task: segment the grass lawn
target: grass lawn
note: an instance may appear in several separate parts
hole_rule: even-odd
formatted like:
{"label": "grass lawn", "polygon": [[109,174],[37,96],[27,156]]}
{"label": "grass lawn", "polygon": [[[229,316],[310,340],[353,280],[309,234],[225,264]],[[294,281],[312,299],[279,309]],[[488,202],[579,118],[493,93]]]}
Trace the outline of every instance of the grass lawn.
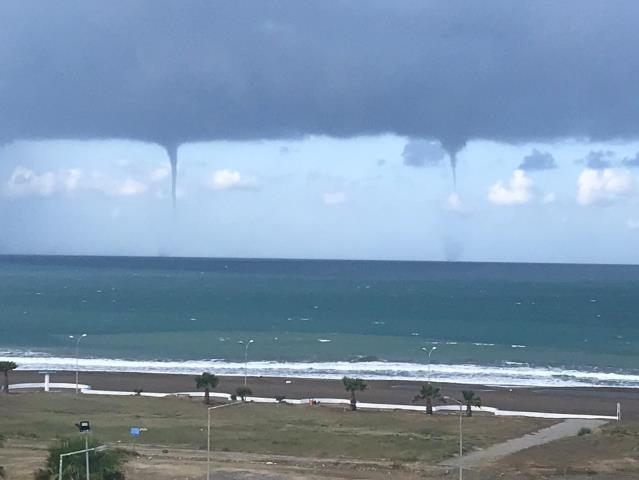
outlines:
{"label": "grass lawn", "polygon": [[[528,471],[529,477],[517,476],[522,479],[550,477],[554,474],[558,477],[599,479],[622,480],[639,478],[639,424],[635,422],[612,422],[591,434],[568,438],[549,444],[536,447],[514,454],[499,461],[495,468],[501,472],[512,472],[513,478],[522,471]],[[504,475],[507,479],[512,477]]]}
{"label": "grass lawn", "polygon": [[[408,412],[345,411],[341,408],[297,406],[282,404],[245,404],[212,411],[212,449],[222,451],[328,458],[377,459],[402,462],[418,461],[432,464],[455,454],[458,447],[458,416],[443,414],[428,417],[422,413]],[[21,393],[0,397],[0,433],[9,441],[45,446],[58,437],[77,435],[75,422],[90,419],[95,437],[107,442],[134,443],[128,433],[131,426],[148,428],[135,443],[198,449],[206,449],[206,407],[199,401],[175,398],[115,397],[65,394]],[[467,449],[481,447],[521,435],[555,423],[548,420],[483,416],[464,418],[464,444]],[[0,459],[4,456],[0,447]]]}

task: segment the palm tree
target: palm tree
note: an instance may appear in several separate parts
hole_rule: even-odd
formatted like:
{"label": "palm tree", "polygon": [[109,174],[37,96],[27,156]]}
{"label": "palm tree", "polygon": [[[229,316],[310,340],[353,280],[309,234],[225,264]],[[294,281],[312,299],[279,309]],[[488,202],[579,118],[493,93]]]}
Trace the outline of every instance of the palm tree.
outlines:
{"label": "palm tree", "polygon": [[236,397],[240,397],[241,401],[244,402],[246,401],[246,397],[250,395],[252,395],[252,393],[251,389],[247,386],[240,386],[236,388]]}
{"label": "palm tree", "polygon": [[207,372],[203,372],[199,377],[195,377],[196,387],[199,389],[204,389],[205,392],[204,401],[205,404],[210,404],[210,390],[216,388],[219,383],[219,378],[214,375]]}
{"label": "palm tree", "polygon": [[464,400],[465,405],[466,403],[466,414],[468,417],[472,416],[472,406],[481,407],[481,398],[475,394],[475,392],[471,390],[463,390],[462,393]]}
{"label": "palm tree", "polygon": [[5,393],[9,393],[9,371],[15,370],[17,367],[17,363],[10,361],[0,361],[0,372],[4,372],[4,389]]}
{"label": "palm tree", "polygon": [[361,379],[348,377],[344,376],[342,380],[345,388],[351,394],[350,405],[352,411],[357,410],[357,403],[355,395],[355,391],[363,391],[368,388],[367,384]]}
{"label": "palm tree", "polygon": [[416,395],[413,401],[414,402],[421,400],[425,400],[426,404],[426,412],[429,416],[433,414],[433,402],[442,398],[440,388],[430,383],[422,385],[422,386],[418,395]]}

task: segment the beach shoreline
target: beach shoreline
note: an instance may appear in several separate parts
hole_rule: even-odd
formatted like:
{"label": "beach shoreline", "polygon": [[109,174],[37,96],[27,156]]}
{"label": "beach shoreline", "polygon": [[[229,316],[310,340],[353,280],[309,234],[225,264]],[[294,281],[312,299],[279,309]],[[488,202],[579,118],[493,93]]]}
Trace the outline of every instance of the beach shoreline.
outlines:
{"label": "beach shoreline", "polygon": [[[574,414],[615,416],[618,401],[622,407],[622,419],[632,421],[639,421],[639,389],[602,387],[519,387],[515,388],[485,385],[433,382],[441,387],[443,396],[460,399],[462,390],[474,390],[482,399],[483,405],[508,410]],[[146,373],[86,372],[80,371],[80,383],[89,385],[94,390],[131,391],[141,388],[144,392],[175,393],[196,391],[194,375]],[[283,396],[290,399],[313,398],[348,398],[340,379],[314,379],[291,377],[256,377],[248,376],[247,382],[256,396],[265,397]],[[358,394],[358,400],[364,402],[390,404],[411,404],[423,381],[390,380],[369,380],[368,389]],[[45,376],[37,371],[19,370],[11,374],[11,383],[42,383]],[[237,387],[243,384],[243,376],[221,376],[216,392],[233,393]],[[75,372],[64,371],[50,374],[52,383],[75,383]]]}

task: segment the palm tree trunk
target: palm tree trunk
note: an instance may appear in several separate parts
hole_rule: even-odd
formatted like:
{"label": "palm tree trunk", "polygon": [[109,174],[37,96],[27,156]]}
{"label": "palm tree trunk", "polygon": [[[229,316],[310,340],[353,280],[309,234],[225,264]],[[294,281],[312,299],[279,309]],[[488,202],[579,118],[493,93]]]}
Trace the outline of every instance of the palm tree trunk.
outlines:
{"label": "palm tree trunk", "polygon": [[205,404],[209,405],[210,403],[210,401],[209,388],[206,388],[205,391],[205,401],[204,399]]}
{"label": "palm tree trunk", "polygon": [[5,393],[9,393],[9,381],[8,370],[7,370],[5,371],[4,372],[4,389]]}
{"label": "palm tree trunk", "polygon": [[351,410],[356,412],[357,408],[355,395],[355,391],[353,389],[351,392],[351,398],[350,402]]}
{"label": "palm tree trunk", "polygon": [[468,417],[471,417],[472,415],[472,410],[471,405],[472,404],[468,403],[466,413]]}
{"label": "palm tree trunk", "polygon": [[429,415],[433,415],[433,409],[432,402],[431,398],[427,398],[426,401],[426,413]]}

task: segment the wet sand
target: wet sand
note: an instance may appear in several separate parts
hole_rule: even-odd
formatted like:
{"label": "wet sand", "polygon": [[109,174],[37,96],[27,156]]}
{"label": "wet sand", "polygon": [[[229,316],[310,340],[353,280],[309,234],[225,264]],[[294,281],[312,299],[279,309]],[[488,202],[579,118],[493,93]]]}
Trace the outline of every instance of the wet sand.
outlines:
{"label": "wet sand", "polygon": [[[441,383],[442,395],[461,399],[461,391],[472,389],[482,398],[483,405],[510,410],[599,415],[616,415],[616,405],[619,401],[622,406],[622,417],[626,420],[639,421],[639,389],[607,388],[547,388],[509,388]],[[194,377],[189,375],[133,373],[80,372],[80,382],[89,385],[94,389],[131,391],[140,388],[147,392],[169,392],[196,391]],[[329,380],[269,377],[248,377],[248,383],[255,396],[272,397],[282,395],[288,398],[347,398],[341,380]],[[369,389],[358,394],[358,401],[397,404],[410,404],[423,382],[377,380],[368,382]],[[11,383],[43,382],[43,375],[37,372],[16,371],[11,374]],[[216,391],[230,393],[243,383],[243,377],[220,377],[220,383]],[[51,382],[75,383],[75,372],[59,372],[51,375]]]}

